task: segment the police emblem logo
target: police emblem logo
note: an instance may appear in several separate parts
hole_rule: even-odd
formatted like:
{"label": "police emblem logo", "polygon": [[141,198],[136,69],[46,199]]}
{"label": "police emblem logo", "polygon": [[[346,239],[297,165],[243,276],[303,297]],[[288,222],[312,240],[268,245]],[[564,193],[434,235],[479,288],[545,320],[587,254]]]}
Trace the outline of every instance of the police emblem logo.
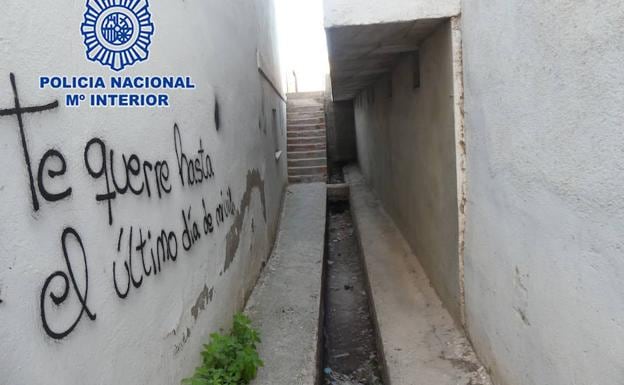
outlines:
{"label": "police emblem logo", "polygon": [[148,0],[87,0],[87,7],[81,29],[85,44],[87,57],[90,61],[97,62],[114,70],[119,71],[138,62],[147,60],[149,53],[149,48],[154,30]]}

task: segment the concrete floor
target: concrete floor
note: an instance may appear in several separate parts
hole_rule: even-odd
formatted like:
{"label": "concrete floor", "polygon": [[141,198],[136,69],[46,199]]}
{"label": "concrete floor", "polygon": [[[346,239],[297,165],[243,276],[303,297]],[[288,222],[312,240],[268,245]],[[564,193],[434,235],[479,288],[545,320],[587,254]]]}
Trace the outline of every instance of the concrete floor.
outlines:
{"label": "concrete floor", "polygon": [[321,319],[322,284],[326,207],[326,187],[324,183],[290,185],[286,194],[278,238],[272,256],[247,304],[246,313],[252,320],[253,324],[261,333],[262,342],[259,346],[259,353],[265,364],[252,385],[316,385],[318,380],[320,351],[319,346],[319,338]]}
{"label": "concrete floor", "polygon": [[491,385],[491,381],[485,369],[478,360],[469,341],[456,325],[436,294],[416,257],[392,220],[383,210],[379,201],[368,188],[359,170],[355,167],[350,166],[345,169],[345,177],[350,186],[351,210],[359,239],[369,283],[374,316],[376,322],[386,375],[385,385]]}
{"label": "concrete floor", "polygon": [[[356,237],[361,251],[361,265],[354,259],[333,271],[335,282],[328,280],[327,298],[359,292],[362,296],[337,304],[360,316],[361,311],[373,315],[366,323],[342,322],[337,312],[333,313],[330,302],[325,333],[334,347],[326,350],[326,363],[338,367],[341,358],[351,380],[361,361],[372,355],[379,364],[384,385],[492,385],[488,373],[478,360],[468,340],[444,307],[406,241],[366,184],[357,167],[346,167],[345,178],[350,187],[350,208],[355,229],[347,227],[342,219],[335,224],[334,238]],[[323,325],[324,257],[326,230],[327,187],[324,183],[289,185],[285,200],[280,231],[273,254],[249,300],[246,311],[263,338],[258,350],[265,363],[253,385],[317,385],[321,379],[321,334]],[[378,354],[371,340],[359,341],[354,333],[363,331],[377,338]],[[341,248],[334,244],[336,253],[354,251],[358,246],[352,238],[352,244]],[[354,285],[352,279],[359,270],[365,276]],[[361,309],[366,301],[370,301],[370,309]],[[329,262],[336,263],[330,252]],[[364,352],[358,356],[358,349]]]}

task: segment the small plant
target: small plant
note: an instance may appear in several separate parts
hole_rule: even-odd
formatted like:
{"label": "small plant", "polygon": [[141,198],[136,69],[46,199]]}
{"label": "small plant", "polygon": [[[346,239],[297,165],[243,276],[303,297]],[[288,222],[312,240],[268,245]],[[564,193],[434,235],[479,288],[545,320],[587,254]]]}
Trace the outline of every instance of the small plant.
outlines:
{"label": "small plant", "polygon": [[205,345],[202,354],[202,365],[198,367],[191,378],[185,379],[182,383],[188,385],[247,385],[255,378],[259,367],[263,366],[256,349],[256,344],[260,342],[259,333],[252,327],[249,318],[239,313],[234,316],[232,331],[228,336],[217,333],[212,333],[210,343]]}

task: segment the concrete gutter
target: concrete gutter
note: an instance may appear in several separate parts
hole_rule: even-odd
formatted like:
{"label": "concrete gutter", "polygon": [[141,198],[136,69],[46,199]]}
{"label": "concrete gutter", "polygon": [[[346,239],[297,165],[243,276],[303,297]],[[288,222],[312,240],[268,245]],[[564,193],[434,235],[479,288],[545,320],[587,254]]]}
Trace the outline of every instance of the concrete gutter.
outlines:
{"label": "concrete gutter", "polygon": [[385,385],[412,385],[416,384],[439,385],[491,385],[491,381],[485,369],[478,360],[469,341],[457,326],[437,296],[416,256],[412,253],[409,246],[392,220],[384,211],[380,203],[368,188],[359,170],[354,167],[346,167],[345,177],[350,186],[351,209],[363,257],[370,288],[371,306],[378,331],[380,352],[385,369]]}
{"label": "concrete gutter", "polygon": [[265,364],[251,385],[316,385],[319,380],[320,356],[321,349],[319,345],[322,317],[322,293],[326,208],[326,186],[322,183],[291,185],[287,189],[278,237],[272,256],[249,300],[245,312],[252,319],[253,325],[261,332],[262,342],[259,347],[259,353]]}

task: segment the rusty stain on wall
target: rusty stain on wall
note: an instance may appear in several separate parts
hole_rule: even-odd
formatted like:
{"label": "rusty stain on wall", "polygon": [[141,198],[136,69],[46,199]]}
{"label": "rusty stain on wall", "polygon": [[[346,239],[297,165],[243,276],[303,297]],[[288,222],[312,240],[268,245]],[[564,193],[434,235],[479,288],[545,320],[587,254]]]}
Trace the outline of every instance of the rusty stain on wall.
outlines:
{"label": "rusty stain on wall", "polygon": [[247,177],[246,188],[245,192],[238,207],[234,221],[226,237],[226,254],[223,272],[227,271],[234,259],[240,243],[240,237],[245,217],[250,207],[252,193],[254,189],[258,189],[261,195],[261,200],[264,219],[266,223],[266,207],[264,181],[262,178],[258,169],[253,169],[248,171]]}

